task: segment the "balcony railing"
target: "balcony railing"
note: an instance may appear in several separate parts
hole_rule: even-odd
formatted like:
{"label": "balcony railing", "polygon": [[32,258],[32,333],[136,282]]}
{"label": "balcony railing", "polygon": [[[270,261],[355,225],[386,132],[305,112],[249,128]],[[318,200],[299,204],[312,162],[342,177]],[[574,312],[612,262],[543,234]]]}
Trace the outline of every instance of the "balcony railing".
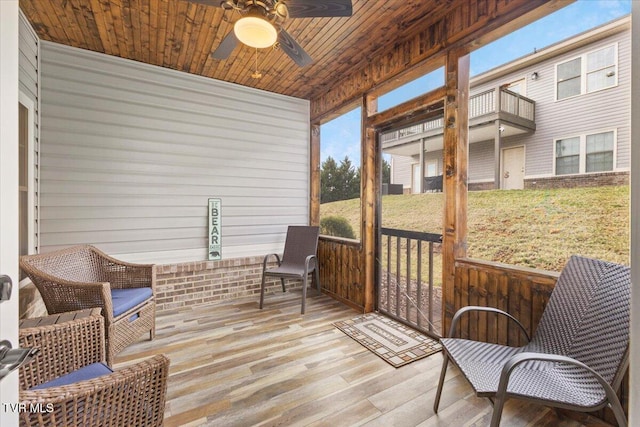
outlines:
{"label": "balcony railing", "polygon": [[[504,89],[498,90],[495,88],[471,96],[469,102],[469,120],[475,119],[486,115],[500,113],[506,113],[531,122],[535,122],[535,101],[525,97],[517,93]],[[383,143],[394,141],[415,135],[426,133],[431,131],[443,129],[443,118],[439,117],[426,122],[397,130],[383,133],[381,137],[381,142]]]}
{"label": "balcony railing", "polygon": [[442,336],[442,287],[435,283],[434,268],[436,261],[433,255],[439,255],[439,249],[442,238],[441,234],[426,233],[386,228],[381,228],[382,242],[381,263],[378,298],[378,310],[384,314],[435,337]]}

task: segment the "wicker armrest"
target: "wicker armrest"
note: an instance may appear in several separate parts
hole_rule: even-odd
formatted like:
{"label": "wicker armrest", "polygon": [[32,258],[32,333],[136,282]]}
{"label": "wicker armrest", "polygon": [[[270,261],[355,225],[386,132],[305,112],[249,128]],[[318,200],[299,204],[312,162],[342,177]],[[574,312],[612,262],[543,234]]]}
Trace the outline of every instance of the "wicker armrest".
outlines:
{"label": "wicker armrest", "polygon": [[100,267],[111,285],[114,289],[148,287],[155,288],[155,271],[154,264],[141,264],[128,262],[117,259],[107,254],[92,246],[89,246],[90,250],[99,256],[100,260]]}
{"label": "wicker armrest", "polygon": [[448,337],[453,338],[456,330],[457,324],[461,316],[467,312],[478,311],[493,313],[504,316],[514,321],[519,327],[524,334],[528,343],[531,339],[526,329],[519,320],[512,315],[502,310],[495,308],[491,307],[477,306],[465,306],[456,311],[452,320]]}
{"label": "wicker armrest", "polygon": [[103,319],[97,309],[90,316],[51,325],[23,328],[19,332],[19,339],[20,347],[34,347],[40,350],[31,363],[24,365],[20,368],[20,388],[25,390],[56,378],[93,363],[105,361],[105,328]]}
{"label": "wicker armrest", "polygon": [[40,406],[41,412],[20,412],[21,426],[90,426],[94,427],[107,426],[161,426],[163,423],[169,365],[169,359],[163,355],[157,355],[143,361],[130,365],[111,374],[69,385],[37,390],[23,390],[20,394],[20,401],[27,408]]}

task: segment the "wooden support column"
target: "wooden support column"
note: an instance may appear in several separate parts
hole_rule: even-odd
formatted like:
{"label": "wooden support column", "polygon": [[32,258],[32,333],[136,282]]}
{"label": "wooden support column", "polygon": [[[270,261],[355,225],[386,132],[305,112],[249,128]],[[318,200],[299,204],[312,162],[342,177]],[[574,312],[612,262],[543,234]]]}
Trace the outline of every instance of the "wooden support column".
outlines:
{"label": "wooden support column", "polygon": [[425,192],[424,184],[425,184],[424,179],[426,175],[425,165],[426,161],[425,156],[425,138],[421,138],[420,143],[420,151],[419,158],[420,170],[419,193],[421,194]]}
{"label": "wooden support column", "polygon": [[320,124],[311,124],[310,147],[310,197],[309,224],[313,226],[318,226],[320,222]]}
{"label": "wooden support column", "polygon": [[379,226],[381,198],[381,152],[377,133],[373,127],[368,124],[368,118],[377,111],[377,97],[370,95],[363,96],[362,126],[361,205],[363,265],[364,295],[364,313],[375,310],[376,274],[376,250]]}
{"label": "wooden support column", "polygon": [[501,135],[501,122],[499,118],[495,123],[494,146],[494,189],[501,189]]}
{"label": "wooden support column", "polygon": [[455,304],[456,298],[460,298],[459,290],[455,290],[455,259],[466,256],[467,234],[467,185],[468,141],[468,121],[469,57],[467,50],[458,49],[447,52],[445,69],[446,77],[446,95],[444,116],[445,120],[444,133],[444,162],[443,185],[445,200],[442,254],[443,286],[443,335],[447,336]]}

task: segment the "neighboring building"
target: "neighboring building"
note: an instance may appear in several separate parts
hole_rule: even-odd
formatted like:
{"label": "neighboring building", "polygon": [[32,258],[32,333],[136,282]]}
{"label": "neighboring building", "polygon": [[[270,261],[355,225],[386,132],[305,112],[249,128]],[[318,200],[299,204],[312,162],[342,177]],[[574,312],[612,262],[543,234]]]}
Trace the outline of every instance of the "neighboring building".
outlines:
{"label": "neighboring building", "polygon": [[[627,183],[630,167],[630,154],[631,18],[627,16],[543,49],[472,78],[470,84],[469,127],[469,189],[474,190],[499,188],[508,189],[567,187],[620,184]],[[416,193],[438,189],[438,177],[442,175],[443,120],[441,117],[381,135],[383,153],[391,154],[391,182],[404,185],[404,191]]]}

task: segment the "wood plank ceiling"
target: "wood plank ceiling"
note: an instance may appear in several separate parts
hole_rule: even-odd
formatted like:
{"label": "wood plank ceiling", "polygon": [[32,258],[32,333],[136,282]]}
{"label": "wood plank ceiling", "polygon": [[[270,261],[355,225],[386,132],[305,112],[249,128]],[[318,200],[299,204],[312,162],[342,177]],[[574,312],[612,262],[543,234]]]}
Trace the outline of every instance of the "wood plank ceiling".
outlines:
{"label": "wood plank ceiling", "polygon": [[210,55],[232,28],[228,18],[233,15],[219,7],[202,5],[184,0],[20,0],[20,7],[41,39],[169,68],[305,99],[312,99],[325,93],[338,78],[363,68],[371,58],[391,45],[401,42],[418,29],[438,20],[450,9],[464,4],[468,0],[387,0],[383,1],[353,0],[353,16],[346,18],[289,18],[283,26],[314,59],[313,64],[301,69],[281,50],[265,49],[258,52],[259,71],[264,75],[260,80],[250,77],[255,69],[255,50],[243,45],[235,49],[227,60],[215,60]]}

